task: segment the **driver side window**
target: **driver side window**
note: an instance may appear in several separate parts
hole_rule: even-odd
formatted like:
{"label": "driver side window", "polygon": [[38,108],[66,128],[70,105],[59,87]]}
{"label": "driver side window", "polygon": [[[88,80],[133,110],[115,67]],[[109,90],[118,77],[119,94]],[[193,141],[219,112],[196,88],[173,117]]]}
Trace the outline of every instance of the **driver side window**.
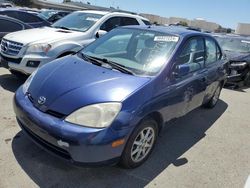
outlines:
{"label": "driver side window", "polygon": [[193,72],[201,69],[204,68],[205,52],[204,42],[203,38],[199,37],[195,37],[188,40],[184,46],[184,47],[180,55],[177,59],[179,66],[180,64],[184,64],[188,65],[189,69],[189,72]]}

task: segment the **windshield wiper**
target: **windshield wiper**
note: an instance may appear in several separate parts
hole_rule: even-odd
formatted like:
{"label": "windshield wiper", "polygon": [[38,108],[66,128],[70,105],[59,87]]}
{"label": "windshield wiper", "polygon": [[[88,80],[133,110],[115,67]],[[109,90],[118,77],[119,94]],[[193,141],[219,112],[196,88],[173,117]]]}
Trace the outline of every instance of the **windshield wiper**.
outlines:
{"label": "windshield wiper", "polygon": [[109,60],[105,58],[101,58],[90,56],[88,57],[92,57],[90,58],[95,59],[109,65],[113,68],[120,71],[121,72],[132,75],[134,75],[134,73],[125,66],[119,64],[115,62]]}
{"label": "windshield wiper", "polygon": [[94,58],[83,53],[79,53],[83,59],[96,65],[100,66],[103,64],[98,60],[97,60]]}
{"label": "windshield wiper", "polygon": [[106,64],[107,64],[111,66],[111,68],[113,68],[120,71],[121,72],[132,75],[134,75],[134,73],[130,70],[126,68],[126,66],[121,65],[115,62],[109,60],[105,58],[100,58],[92,56],[87,55],[83,53],[80,53],[82,57],[82,58],[99,66],[102,66],[104,62]]}
{"label": "windshield wiper", "polygon": [[62,26],[54,26],[54,28],[58,28],[66,30],[70,30],[72,29]]}

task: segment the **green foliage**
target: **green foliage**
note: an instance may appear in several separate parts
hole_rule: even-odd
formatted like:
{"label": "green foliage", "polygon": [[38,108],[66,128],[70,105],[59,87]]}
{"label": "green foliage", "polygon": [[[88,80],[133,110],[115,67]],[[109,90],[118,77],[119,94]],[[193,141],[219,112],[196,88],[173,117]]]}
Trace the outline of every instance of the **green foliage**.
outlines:
{"label": "green foliage", "polygon": [[22,6],[31,7],[33,4],[32,0],[13,0],[13,3],[19,6]]}

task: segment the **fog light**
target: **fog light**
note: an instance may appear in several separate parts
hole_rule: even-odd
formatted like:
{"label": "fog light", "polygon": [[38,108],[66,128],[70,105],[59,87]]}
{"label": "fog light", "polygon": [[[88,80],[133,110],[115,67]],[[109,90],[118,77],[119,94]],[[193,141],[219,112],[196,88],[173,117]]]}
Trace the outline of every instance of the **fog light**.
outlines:
{"label": "fog light", "polygon": [[28,61],[26,65],[28,67],[34,67],[34,68],[39,66],[40,62],[41,61]]}

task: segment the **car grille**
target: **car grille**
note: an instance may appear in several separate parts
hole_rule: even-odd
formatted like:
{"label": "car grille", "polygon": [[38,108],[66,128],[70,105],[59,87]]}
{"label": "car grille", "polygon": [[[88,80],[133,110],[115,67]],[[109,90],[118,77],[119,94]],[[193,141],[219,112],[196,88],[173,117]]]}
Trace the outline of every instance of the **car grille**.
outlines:
{"label": "car grille", "polygon": [[54,145],[53,145],[50,143],[46,141],[34,133],[23,125],[19,119],[17,119],[18,122],[21,127],[26,133],[27,134],[37,143],[44,148],[53,153],[67,160],[71,160],[72,159],[68,151],[65,150]]}
{"label": "car grille", "polygon": [[7,57],[0,54],[1,58],[7,62],[16,63],[16,64],[20,64],[20,63],[22,60],[22,58],[20,58],[16,59]]}
{"label": "car grille", "polygon": [[16,42],[4,39],[2,39],[1,46],[1,52],[5,54],[14,56],[18,55],[23,46],[23,44],[21,43]]}

